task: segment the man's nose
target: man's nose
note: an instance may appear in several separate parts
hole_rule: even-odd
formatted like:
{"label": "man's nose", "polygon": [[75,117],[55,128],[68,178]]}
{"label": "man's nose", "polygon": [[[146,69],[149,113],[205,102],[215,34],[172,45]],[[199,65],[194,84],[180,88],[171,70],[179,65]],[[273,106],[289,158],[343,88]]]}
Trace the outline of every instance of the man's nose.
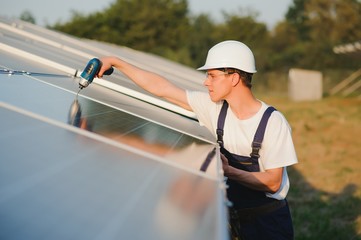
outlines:
{"label": "man's nose", "polygon": [[204,86],[208,86],[209,84],[209,76],[206,76],[206,77],[203,83]]}

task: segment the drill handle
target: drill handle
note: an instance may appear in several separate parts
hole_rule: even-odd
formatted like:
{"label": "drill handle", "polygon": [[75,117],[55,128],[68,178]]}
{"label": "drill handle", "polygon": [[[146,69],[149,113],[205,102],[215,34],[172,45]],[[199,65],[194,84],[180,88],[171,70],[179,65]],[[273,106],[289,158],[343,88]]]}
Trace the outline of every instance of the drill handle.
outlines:
{"label": "drill handle", "polygon": [[114,72],[114,68],[112,67],[110,68],[103,73],[105,75],[110,75]]}

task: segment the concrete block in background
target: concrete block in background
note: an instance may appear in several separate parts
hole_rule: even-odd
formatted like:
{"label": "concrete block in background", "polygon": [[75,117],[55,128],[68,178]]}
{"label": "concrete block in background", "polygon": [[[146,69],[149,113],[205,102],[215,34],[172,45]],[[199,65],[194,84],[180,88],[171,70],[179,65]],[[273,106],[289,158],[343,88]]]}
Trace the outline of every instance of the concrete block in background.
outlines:
{"label": "concrete block in background", "polygon": [[318,71],[307,70],[301,69],[290,69],[289,71],[288,88],[289,96],[291,100],[297,101],[318,100],[322,99],[323,90],[322,77],[322,73]]}

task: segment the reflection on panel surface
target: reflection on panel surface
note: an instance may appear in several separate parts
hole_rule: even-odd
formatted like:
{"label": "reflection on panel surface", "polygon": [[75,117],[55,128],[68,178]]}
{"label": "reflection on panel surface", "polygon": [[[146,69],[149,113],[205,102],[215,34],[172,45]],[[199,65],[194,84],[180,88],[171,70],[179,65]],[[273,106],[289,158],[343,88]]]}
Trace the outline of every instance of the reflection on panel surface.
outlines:
{"label": "reflection on panel surface", "polygon": [[75,99],[72,104],[69,111],[69,121],[72,122],[79,127],[87,129],[100,134],[105,135],[117,140],[122,141],[141,139],[147,144],[162,146],[170,151],[182,148],[186,146],[191,142],[199,144],[203,142],[202,141],[168,128],[159,125],[154,123],[115,109],[110,107],[105,106],[95,102],[90,101],[86,99],[81,98],[79,99]]}

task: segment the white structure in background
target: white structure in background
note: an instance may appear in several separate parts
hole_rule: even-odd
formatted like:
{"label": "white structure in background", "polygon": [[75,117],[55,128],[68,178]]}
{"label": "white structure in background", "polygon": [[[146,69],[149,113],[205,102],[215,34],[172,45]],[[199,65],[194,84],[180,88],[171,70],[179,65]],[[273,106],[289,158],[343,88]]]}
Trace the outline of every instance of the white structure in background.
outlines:
{"label": "white structure in background", "polygon": [[289,81],[288,86],[290,99],[297,101],[319,100],[322,99],[323,90],[322,73],[318,71],[307,70],[301,69],[290,69],[289,74]]}

